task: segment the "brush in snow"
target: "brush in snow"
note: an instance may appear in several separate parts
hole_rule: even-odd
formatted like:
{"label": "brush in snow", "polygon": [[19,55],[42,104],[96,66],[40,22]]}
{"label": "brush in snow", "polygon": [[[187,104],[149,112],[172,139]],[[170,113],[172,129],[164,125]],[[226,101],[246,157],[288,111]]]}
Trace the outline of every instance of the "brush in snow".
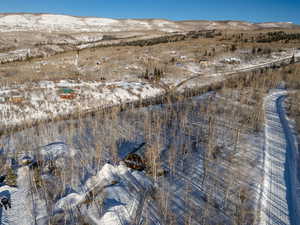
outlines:
{"label": "brush in snow", "polygon": [[8,207],[11,208],[11,204],[9,199],[6,197],[2,197],[1,202],[1,207],[4,207],[6,211],[8,208]]}
{"label": "brush in snow", "polygon": [[5,181],[6,175],[2,175],[1,177],[0,175],[0,183],[3,183]]}

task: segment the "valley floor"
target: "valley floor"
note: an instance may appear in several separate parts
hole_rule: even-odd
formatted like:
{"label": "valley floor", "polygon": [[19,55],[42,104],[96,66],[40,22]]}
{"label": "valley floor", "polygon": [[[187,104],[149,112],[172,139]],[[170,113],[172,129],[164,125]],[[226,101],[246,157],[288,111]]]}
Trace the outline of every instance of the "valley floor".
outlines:
{"label": "valley floor", "polygon": [[[165,95],[172,91],[181,93],[212,86],[216,83],[221,82],[236,74],[260,69],[285,62],[289,63],[290,59],[294,56],[289,54],[278,58],[252,64],[240,65],[227,71],[216,73],[199,74],[195,71],[189,76],[182,78],[173,79],[167,78],[155,82],[139,79],[136,81],[113,81],[109,82],[103,81],[90,81],[70,80],[48,81],[41,81],[37,83],[26,83],[18,85],[7,86],[0,89],[0,132],[10,128],[34,124],[40,121],[54,120],[61,118],[67,118],[75,114],[82,114],[128,103],[139,102]],[[297,53],[296,59],[300,58],[300,53]]]}

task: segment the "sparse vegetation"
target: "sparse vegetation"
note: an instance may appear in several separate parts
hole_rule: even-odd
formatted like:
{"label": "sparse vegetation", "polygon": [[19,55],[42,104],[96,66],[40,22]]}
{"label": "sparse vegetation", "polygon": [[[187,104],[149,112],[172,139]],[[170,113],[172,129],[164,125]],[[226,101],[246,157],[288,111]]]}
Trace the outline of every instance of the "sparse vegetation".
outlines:
{"label": "sparse vegetation", "polygon": [[11,168],[8,168],[6,171],[6,175],[5,184],[10,186],[13,187],[17,187],[17,175],[15,171]]}
{"label": "sparse vegetation", "polygon": [[[298,132],[300,132],[300,69],[294,48],[300,46],[298,30],[260,30],[253,31],[223,30],[205,30],[166,34],[158,31],[156,36],[146,38],[142,35],[126,37],[123,33],[104,34],[100,44],[98,39],[85,42],[75,42],[72,46],[62,41],[53,39],[35,43],[35,47],[45,48],[49,45],[56,45],[63,49],[56,51],[49,50],[47,57],[39,58],[29,53],[9,63],[3,62],[0,71],[0,105],[1,109],[0,116],[0,149],[1,175],[6,175],[2,188],[11,189],[34,209],[32,215],[35,221],[44,218],[47,224],[91,224],[91,219],[100,220],[106,212],[122,212],[114,208],[130,207],[128,211],[130,222],[152,224],[159,221],[163,224],[259,224],[260,216],[260,186],[264,177],[264,100],[269,91],[279,86],[286,86],[290,91],[287,107],[290,118],[295,120]],[[94,48],[75,49],[80,44],[90,44]],[[44,210],[40,216],[40,207]],[[126,200],[122,199],[121,190]],[[14,39],[15,44],[21,42]]]}

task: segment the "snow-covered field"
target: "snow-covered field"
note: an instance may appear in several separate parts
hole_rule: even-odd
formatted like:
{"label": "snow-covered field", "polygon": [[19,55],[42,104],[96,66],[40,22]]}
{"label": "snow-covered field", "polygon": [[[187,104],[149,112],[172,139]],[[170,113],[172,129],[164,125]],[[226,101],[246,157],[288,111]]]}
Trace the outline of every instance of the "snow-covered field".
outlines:
{"label": "snow-covered field", "polygon": [[[0,186],[0,196],[10,195],[12,200],[12,209],[0,211],[1,224],[43,225],[49,223],[62,225],[64,220],[73,225],[79,221],[91,224],[170,224],[172,220],[176,224],[222,224],[243,224],[238,221],[249,221],[245,224],[298,224],[299,200],[296,160],[298,156],[297,144],[292,129],[283,109],[283,100],[287,92],[283,90],[273,91],[265,98],[265,136],[260,132],[255,132],[250,128],[241,128],[248,113],[254,110],[250,104],[244,105],[237,101],[240,97],[239,91],[231,90],[228,94],[211,92],[170,105],[157,105],[123,112],[113,119],[95,116],[78,120],[60,121],[23,130],[1,138],[2,153],[10,157],[39,154],[44,161],[54,160],[62,173],[60,178],[46,170],[41,172],[41,177],[55,186],[63,185],[62,193],[47,202],[34,187],[34,171],[26,166],[17,167],[17,187]],[[135,146],[144,141],[148,142],[146,149],[155,147],[158,158],[156,174],[137,171],[130,169],[121,161],[113,162],[114,154],[125,155]],[[204,114],[202,107],[215,106],[214,113]],[[43,87],[56,88],[55,84],[51,82],[43,82]],[[212,138],[213,150],[208,156],[210,141],[206,137]],[[71,82],[63,82],[62,86],[75,87]],[[47,185],[45,191],[40,188],[40,193],[52,192]],[[211,123],[213,117],[214,129],[209,128]],[[158,175],[163,168],[165,175]],[[100,159],[95,157],[101,152]],[[113,150],[115,142],[117,150]]]}
{"label": "snow-covered field", "polygon": [[[216,82],[224,81],[230,76],[239,72],[245,72],[266,67],[283,62],[289,62],[293,54],[286,52],[279,56],[274,56],[267,60],[254,60],[251,63],[238,65],[233,68],[229,67],[225,71],[216,73],[210,72],[206,72],[206,74],[199,73],[200,68],[193,64],[187,64],[187,67],[190,71],[190,75],[182,78],[164,78],[159,82],[143,81],[139,79],[136,81],[118,81],[102,82],[66,80],[55,81],[43,81],[36,83],[28,83],[0,88],[0,124],[2,128],[31,124],[38,121],[69,115],[76,113],[83,113],[131,102],[137,102],[163,95],[167,92],[166,87],[174,91],[182,92],[211,85]],[[73,95],[68,93],[63,96],[61,92],[65,89],[72,89]],[[296,60],[298,60],[299,51],[296,55]]]}
{"label": "snow-covered field", "polygon": [[[11,89],[2,89],[0,92],[3,102],[0,103],[0,115],[1,127],[9,126],[26,122],[43,120],[59,116],[67,115],[78,112],[92,111],[98,108],[103,108],[122,104],[128,102],[132,102],[158,96],[164,94],[164,90],[158,86],[149,83],[135,82],[80,82],[62,80],[56,83],[51,81],[40,82],[36,84],[32,84],[17,86]],[[70,93],[71,99],[64,99],[59,92],[66,89],[71,89],[74,93],[73,97]],[[21,102],[14,103],[14,98],[21,98]]]}
{"label": "snow-covered field", "polygon": [[[92,224],[117,224],[137,222],[152,224],[170,224],[170,218],[176,224],[185,224],[186,220],[191,224],[234,224],[236,213],[242,213],[242,209],[248,213],[247,219],[253,222],[259,202],[259,196],[263,147],[263,133],[254,134],[245,130],[240,132],[237,140],[237,128],[242,120],[239,116],[232,118],[225,112],[238,111],[239,107],[235,100],[223,99],[222,95],[211,92],[204,95],[171,105],[156,105],[122,113],[115,118],[89,117],[78,120],[60,121],[27,129],[8,136],[2,137],[1,142],[5,153],[12,156],[33,149],[31,154],[53,155],[61,157],[70,156],[74,160],[58,162],[63,172],[61,181],[52,178],[56,186],[65,181],[68,185],[60,198],[55,198],[52,219],[56,221],[78,221],[81,215],[85,215],[86,222]],[[164,175],[156,175],[129,169],[120,162],[115,164],[106,164],[107,159],[113,162],[115,140],[117,144],[117,154],[126,155],[136,144],[147,141],[147,148],[155,147],[159,160],[157,174],[161,173],[162,169],[168,172]],[[213,139],[214,146],[219,149],[210,160],[203,156],[207,150],[207,140],[209,129],[208,115],[200,113],[199,108],[215,103],[226,111],[216,117]],[[241,206],[238,194],[242,190],[249,196]],[[48,172],[43,172],[43,179],[52,179]],[[92,199],[89,198],[92,189],[96,194]],[[95,158],[100,150],[100,159]],[[159,132],[152,130],[159,126]],[[205,167],[205,159],[210,161]],[[151,125],[146,126],[147,120]],[[48,144],[53,142],[62,144]],[[238,204],[241,211],[237,211]],[[238,140],[237,146],[233,143]],[[75,130],[68,129],[73,126]],[[223,107],[226,100],[226,108]]]}
{"label": "snow-covered field", "polygon": [[[75,224],[110,225],[139,224],[192,225],[206,224],[217,225],[264,224],[300,225],[300,189],[298,165],[299,153],[298,144],[293,129],[284,109],[284,98],[289,93],[285,90],[272,90],[260,105],[265,86],[260,90],[249,75],[248,83],[232,88],[226,83],[222,89],[215,92],[214,85],[245,72],[258,71],[262,73],[264,68],[275,68],[279,65],[291,63],[291,59],[300,62],[300,50],[283,49],[267,54],[252,54],[251,49],[222,52],[211,59],[199,60],[200,50],[194,53],[181,51],[179,47],[162,51],[165,57],[156,55],[153,47],[143,48],[143,54],[126,46],[128,53],[124,58],[95,54],[94,49],[82,51],[81,60],[79,64],[79,54],[63,54],[65,58],[39,59],[20,64],[20,72],[24,67],[30,71],[37,70],[40,76],[44,65],[44,74],[48,81],[36,78],[36,82],[20,82],[0,87],[0,175],[7,175],[0,184],[0,199],[5,196],[10,199],[12,207],[7,210],[0,206],[0,225],[71,225]],[[232,29],[247,30],[265,28],[294,28],[292,23],[267,23],[257,24],[235,21],[218,22],[210,21],[188,21],[148,20],[95,18],[45,14],[0,14],[0,42],[1,46],[0,61],[5,63],[39,56],[46,57],[52,54],[69,50],[89,48],[102,44],[110,44],[128,38],[133,41],[183,33],[194,29]],[[111,110],[110,115],[105,115],[105,109],[130,103],[140,103],[169,94],[182,94],[196,89],[212,90],[200,96],[186,98],[150,106],[135,108],[128,107],[124,110]],[[74,69],[77,77],[96,72],[98,80],[57,78],[47,75],[57,73],[53,69],[64,69],[68,73]],[[170,72],[161,77],[150,71],[150,79],[144,64],[160,64],[165,60],[166,71]],[[14,34],[36,33],[41,42],[24,41],[21,45]],[[141,157],[142,169],[129,168],[127,156]],[[17,77],[19,71],[13,71],[8,63],[0,72],[7,77]],[[120,70],[121,78],[103,69],[106,62],[110,71]],[[10,36],[12,45],[5,48],[5,35]],[[125,59],[136,53],[131,61]],[[18,126],[24,129],[8,130]],[[264,112],[265,124],[261,123]]]}
{"label": "snow-covered field", "polygon": [[[53,210],[46,210],[45,201],[35,195],[31,200],[28,179],[33,173],[26,167],[18,168],[18,188],[2,186],[0,194],[10,193],[12,200],[12,210],[2,211],[1,224],[17,224],[25,217],[24,224],[33,224],[36,219],[38,224],[44,224],[49,215],[52,221],[67,221],[75,223],[84,215],[84,222],[91,224],[120,224],[136,222],[154,224],[168,224],[172,217],[177,224],[203,224],[234,224],[241,218],[245,218],[253,224],[297,224],[299,198],[296,162],[298,151],[291,127],[283,109],[283,102],[286,91],[281,90],[272,92],[265,99],[265,140],[262,132],[258,133],[237,129],[243,121],[243,113],[233,115],[225,112],[238,112],[245,107],[251,112],[251,105],[243,105],[235,101],[240,98],[238,92],[232,91],[231,98],[212,92],[172,105],[160,105],[124,112],[114,119],[92,117],[77,121],[59,121],[45,126],[30,128],[2,138],[3,151],[12,156],[18,151],[17,155],[40,154],[44,160],[58,160],[57,164],[65,171],[64,179],[71,179],[66,187],[68,191],[59,198],[55,198]],[[119,140],[121,139],[129,142],[123,146],[119,145],[118,155],[126,155],[134,145],[146,140],[148,146],[156,146],[160,161],[157,167],[169,172],[162,176],[152,177],[148,174],[127,168],[122,162],[114,163],[105,163],[113,158],[112,142],[108,139]],[[210,120],[196,109],[215,104],[223,110],[214,120],[215,125],[213,131],[209,131]],[[213,144],[220,149],[207,159],[207,145],[203,138],[209,134],[212,132]],[[165,118],[162,122],[159,134],[151,132],[158,118]],[[98,143],[101,143],[101,162],[95,164]],[[57,183],[56,178],[44,172],[43,179],[51,179]],[[174,107],[180,114],[168,115],[170,107]],[[145,120],[155,121],[144,131]],[[68,127],[77,127],[77,123],[82,125],[72,132]],[[54,87],[52,83],[43,83],[48,87]],[[17,214],[15,210],[21,210],[22,214]],[[69,157],[62,162],[58,159]],[[81,168],[79,173],[75,167]],[[29,148],[37,150],[28,151]],[[207,165],[204,160],[209,160]]]}

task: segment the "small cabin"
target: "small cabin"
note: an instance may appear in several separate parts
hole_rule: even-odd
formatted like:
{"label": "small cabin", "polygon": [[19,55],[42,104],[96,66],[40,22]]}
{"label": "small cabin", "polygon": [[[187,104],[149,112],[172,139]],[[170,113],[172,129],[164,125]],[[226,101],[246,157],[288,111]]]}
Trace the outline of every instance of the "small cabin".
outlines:
{"label": "small cabin", "polygon": [[23,96],[13,96],[9,98],[9,102],[16,104],[20,104],[21,103],[25,101],[23,100],[25,100]]}
{"label": "small cabin", "polygon": [[59,97],[63,99],[66,99],[71,100],[76,98],[78,96],[74,93],[70,94],[60,94]]}
{"label": "small cabin", "polygon": [[68,88],[62,88],[57,92],[59,93],[59,97],[63,99],[67,99],[71,100],[76,98],[77,96],[76,92],[75,91],[75,90]]}
{"label": "small cabin", "polygon": [[68,88],[61,88],[59,91],[60,93],[65,94],[70,94],[75,92],[75,90]]}

